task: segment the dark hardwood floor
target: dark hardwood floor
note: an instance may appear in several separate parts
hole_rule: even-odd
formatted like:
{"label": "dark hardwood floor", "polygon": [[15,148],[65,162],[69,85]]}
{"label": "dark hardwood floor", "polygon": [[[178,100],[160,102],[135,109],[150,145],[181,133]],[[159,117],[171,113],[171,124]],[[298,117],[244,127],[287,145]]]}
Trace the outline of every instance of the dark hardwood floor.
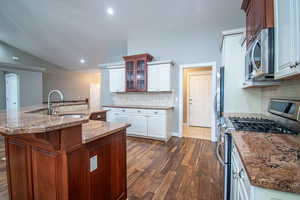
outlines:
{"label": "dark hardwood floor", "polygon": [[[214,144],[208,141],[204,140],[188,138],[178,138],[174,137],[166,144],[162,142],[152,140],[140,139],[128,137],[127,144],[128,160],[127,158],[128,178],[128,200],[192,200],[221,200],[223,196],[223,170],[214,155]],[[7,184],[5,166],[5,161],[0,160],[0,200],[8,200],[7,191]],[[0,158],[5,156],[3,140],[1,136],[0,141]]]}
{"label": "dark hardwood floor", "polygon": [[178,138],[174,137],[166,144],[157,141],[140,139],[128,138],[127,148],[128,156],[127,164],[128,174],[128,200],[146,200],[150,199],[161,200],[219,200],[223,199],[223,169],[217,160],[214,153],[214,144],[206,140],[187,138]]}

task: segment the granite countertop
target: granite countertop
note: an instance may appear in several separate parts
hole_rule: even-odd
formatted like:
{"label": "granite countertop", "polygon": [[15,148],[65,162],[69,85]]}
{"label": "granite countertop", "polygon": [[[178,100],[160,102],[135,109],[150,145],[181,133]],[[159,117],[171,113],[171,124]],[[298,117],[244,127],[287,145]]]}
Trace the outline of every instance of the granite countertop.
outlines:
{"label": "granite countertop", "polygon": [[170,110],[174,109],[174,106],[153,106],[137,105],[104,105],[103,107],[119,108],[127,108],[142,109],[146,109],[161,110]]}
{"label": "granite countertop", "polygon": [[[254,186],[286,192],[295,193],[300,194],[300,135],[289,135],[265,133],[253,132],[237,131],[233,130],[232,133],[233,140],[237,148],[246,171],[252,185]],[[233,116],[255,116],[260,117],[265,115],[253,114],[227,114],[226,117]]]}
{"label": "granite countertop", "polygon": [[[27,133],[34,133],[47,132],[78,125],[88,122],[91,114],[98,112],[107,112],[100,108],[98,109],[89,109],[73,111],[58,113],[58,115],[49,115],[37,112],[47,109],[47,105],[43,104],[42,105],[32,106],[23,108],[20,110],[0,111],[0,133],[10,135],[22,134]],[[66,114],[84,114],[83,118],[73,118],[61,116],[59,115]],[[71,105],[69,102],[67,105]],[[61,104],[57,106],[62,106]],[[71,103],[73,105],[75,103]],[[65,106],[66,104],[62,104]]]}
{"label": "granite countertop", "polygon": [[100,138],[113,134],[129,127],[131,125],[124,123],[114,123],[99,121],[95,121],[91,120],[87,123],[83,124],[82,129],[82,143],[87,143]]}

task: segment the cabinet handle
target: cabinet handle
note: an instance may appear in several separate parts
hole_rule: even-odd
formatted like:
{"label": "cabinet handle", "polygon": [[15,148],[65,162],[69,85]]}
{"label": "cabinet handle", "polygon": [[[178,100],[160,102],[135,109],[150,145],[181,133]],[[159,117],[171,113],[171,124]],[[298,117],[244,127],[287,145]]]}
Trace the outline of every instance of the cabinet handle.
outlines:
{"label": "cabinet handle", "polygon": [[158,114],[158,112],[154,112],[154,114]]}
{"label": "cabinet handle", "polygon": [[136,112],[140,113],[142,111],[139,110]]}
{"label": "cabinet handle", "polygon": [[300,65],[300,61],[296,61],[295,63],[295,67],[298,67],[296,66]]}
{"label": "cabinet handle", "polygon": [[233,179],[238,179],[239,177],[237,172],[233,172]]}

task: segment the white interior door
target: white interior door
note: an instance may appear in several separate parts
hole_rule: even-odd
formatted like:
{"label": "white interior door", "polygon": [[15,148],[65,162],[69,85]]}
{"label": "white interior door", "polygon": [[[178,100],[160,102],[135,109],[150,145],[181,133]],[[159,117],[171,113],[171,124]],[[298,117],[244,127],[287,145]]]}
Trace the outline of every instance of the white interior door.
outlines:
{"label": "white interior door", "polygon": [[90,86],[90,107],[92,108],[99,109],[101,104],[100,101],[100,84],[96,83],[91,83]]}
{"label": "white interior door", "polygon": [[188,101],[189,105],[189,124],[190,126],[194,126],[211,127],[212,105],[212,93],[211,89],[212,81],[212,77],[211,72],[199,72],[195,73],[191,73],[189,76],[189,97]]}
{"label": "white interior door", "polygon": [[6,109],[9,110],[16,109],[19,107],[18,94],[18,76],[15,74],[10,73],[5,75],[6,85]]}

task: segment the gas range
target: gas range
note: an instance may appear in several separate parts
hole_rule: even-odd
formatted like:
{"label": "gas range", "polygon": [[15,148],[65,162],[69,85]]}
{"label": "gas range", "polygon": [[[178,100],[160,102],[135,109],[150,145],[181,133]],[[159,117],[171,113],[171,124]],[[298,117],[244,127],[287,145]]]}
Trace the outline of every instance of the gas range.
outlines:
{"label": "gas range", "polygon": [[264,133],[284,134],[296,134],[298,133],[294,131],[273,120],[262,118],[242,117],[228,117],[231,122],[235,130],[242,131],[265,132]]}

